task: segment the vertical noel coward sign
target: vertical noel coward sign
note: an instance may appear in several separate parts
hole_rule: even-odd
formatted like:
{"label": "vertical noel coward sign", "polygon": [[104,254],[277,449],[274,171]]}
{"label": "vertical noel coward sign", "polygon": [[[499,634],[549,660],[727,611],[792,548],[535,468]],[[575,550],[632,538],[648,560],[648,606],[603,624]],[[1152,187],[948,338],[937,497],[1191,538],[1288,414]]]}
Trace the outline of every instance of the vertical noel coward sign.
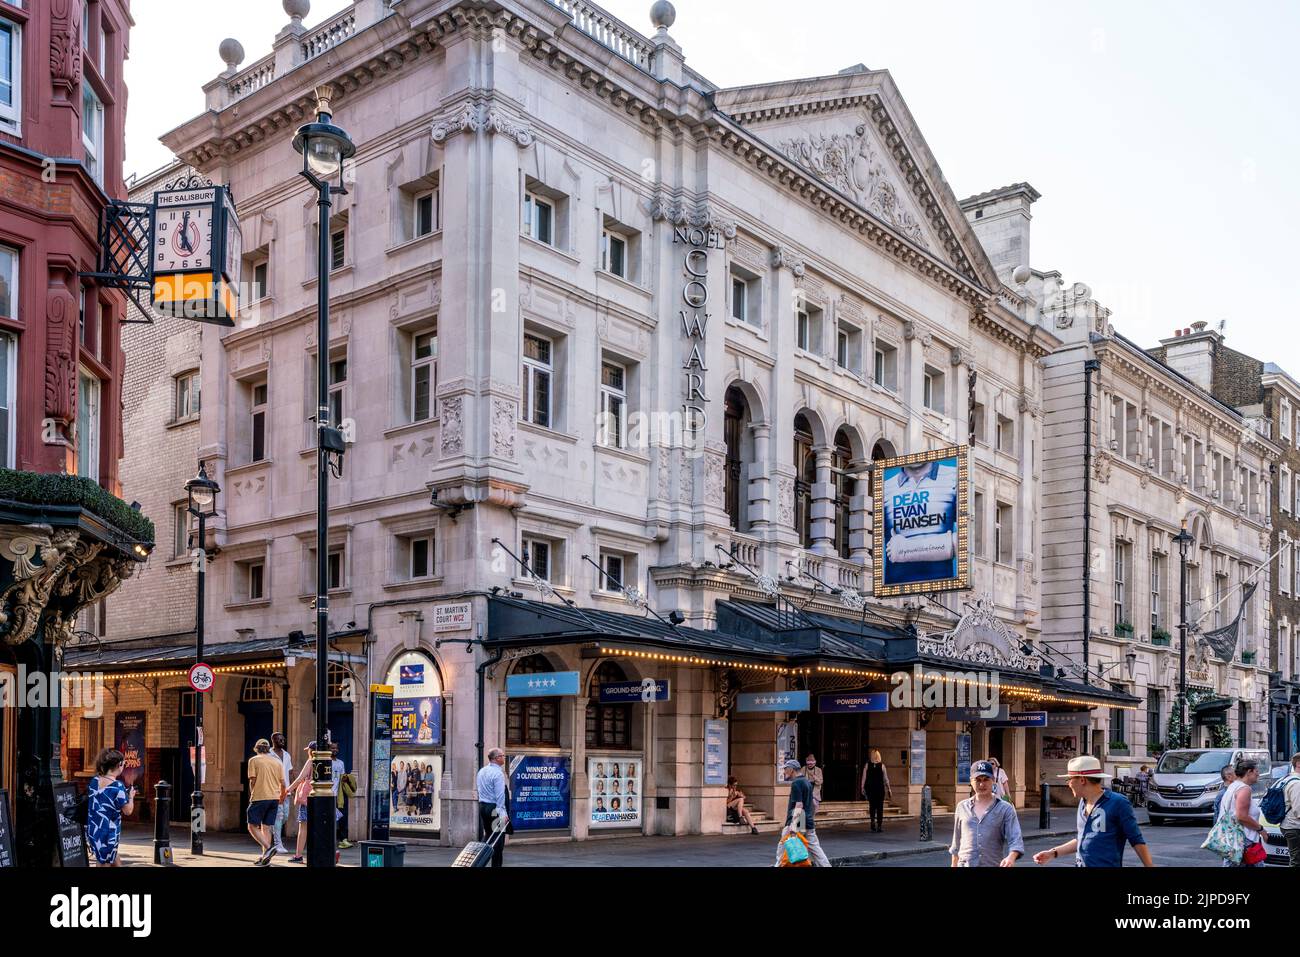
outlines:
{"label": "vertical noel coward sign", "polygon": [[682,298],[685,308],[679,309],[679,319],[688,350],[683,367],[685,378],[685,395],[682,430],[685,447],[689,451],[697,450],[699,437],[707,427],[707,396],[705,390],[705,376],[707,372],[703,351],[707,326],[711,314],[701,311],[708,305],[709,293],[707,285],[708,265],[707,249],[724,249],[724,240],[716,229],[677,225],[674,229],[673,241],[687,246],[683,261],[684,279]]}

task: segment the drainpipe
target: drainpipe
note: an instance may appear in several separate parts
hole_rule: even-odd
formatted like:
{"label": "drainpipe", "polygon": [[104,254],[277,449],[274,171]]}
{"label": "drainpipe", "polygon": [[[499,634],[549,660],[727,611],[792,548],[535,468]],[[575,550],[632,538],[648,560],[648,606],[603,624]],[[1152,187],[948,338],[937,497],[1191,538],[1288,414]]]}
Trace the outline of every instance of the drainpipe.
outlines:
{"label": "drainpipe", "polygon": [[476,697],[477,707],[477,735],[476,740],[477,768],[484,767],[485,707],[485,673],[486,669],[495,665],[501,661],[504,653],[502,648],[498,647],[491,656],[486,658],[476,667],[477,681]]}
{"label": "drainpipe", "polygon": [[1091,546],[1090,531],[1091,511],[1092,437],[1093,374],[1100,370],[1100,360],[1093,358],[1084,362],[1085,382],[1084,437],[1085,458],[1084,462],[1083,541],[1083,629],[1083,668],[1085,676],[1089,673],[1090,663],[1091,603]]}

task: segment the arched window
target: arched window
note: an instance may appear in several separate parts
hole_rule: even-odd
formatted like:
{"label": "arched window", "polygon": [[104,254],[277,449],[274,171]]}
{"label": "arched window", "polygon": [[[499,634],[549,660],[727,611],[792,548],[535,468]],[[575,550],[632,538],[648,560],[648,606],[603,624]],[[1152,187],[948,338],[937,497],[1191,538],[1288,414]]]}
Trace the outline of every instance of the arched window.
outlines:
{"label": "arched window", "polygon": [[838,554],[845,559],[850,558],[850,520],[851,500],[856,491],[856,480],[849,472],[852,455],[852,449],[847,432],[843,428],[836,433],[832,464],[832,475],[836,488],[836,545]]}
{"label": "arched window", "polygon": [[886,440],[883,439],[876,442],[872,449],[871,458],[873,462],[897,456],[896,455],[893,445]]}
{"label": "arched window", "polygon": [[344,666],[335,662],[328,662],[327,685],[328,697],[333,700],[354,700],[356,688],[350,673]]}
{"label": "arched window", "polygon": [[[511,699],[507,702],[506,732],[507,746],[559,746],[559,722],[560,698],[539,698]],[[543,655],[531,655],[519,661],[513,670],[512,674],[526,674],[549,673],[555,670]]]}
{"label": "arched window", "polygon": [[741,532],[747,528],[747,522],[742,510],[742,490],[744,485],[743,460],[744,429],[748,415],[747,403],[739,388],[732,386],[726,392],[724,404],[724,435],[726,450],[724,490],[725,508],[733,528]]}
{"label": "arched window", "polygon": [[601,685],[627,682],[626,675],[618,664],[608,659],[600,664],[592,678],[588,704],[586,708],[586,747],[591,748],[625,748],[630,746],[629,731],[631,712],[631,704],[600,704],[599,699]]}
{"label": "arched window", "polygon": [[796,417],[794,424],[794,465],[796,470],[795,491],[795,529],[803,546],[807,548],[812,546],[811,521],[812,487],[816,480],[816,457],[813,451],[813,437],[807,419],[801,414]]}
{"label": "arched window", "polygon": [[240,702],[272,702],[274,698],[274,685],[271,679],[263,677],[249,676],[244,679],[241,687]]}

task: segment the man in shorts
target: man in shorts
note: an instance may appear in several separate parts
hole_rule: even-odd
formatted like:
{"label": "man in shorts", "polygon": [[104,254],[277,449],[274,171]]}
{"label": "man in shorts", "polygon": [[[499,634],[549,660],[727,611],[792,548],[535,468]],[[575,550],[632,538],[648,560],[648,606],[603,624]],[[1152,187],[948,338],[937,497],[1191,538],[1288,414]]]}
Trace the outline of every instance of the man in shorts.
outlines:
{"label": "man in shorts", "polygon": [[255,866],[267,866],[277,851],[274,829],[279,805],[286,793],[283,762],[271,752],[270,742],[265,739],[259,739],[254,746],[255,753],[248,763],[247,769],[250,792],[250,800],[247,811],[248,832],[257,842],[262,852]]}

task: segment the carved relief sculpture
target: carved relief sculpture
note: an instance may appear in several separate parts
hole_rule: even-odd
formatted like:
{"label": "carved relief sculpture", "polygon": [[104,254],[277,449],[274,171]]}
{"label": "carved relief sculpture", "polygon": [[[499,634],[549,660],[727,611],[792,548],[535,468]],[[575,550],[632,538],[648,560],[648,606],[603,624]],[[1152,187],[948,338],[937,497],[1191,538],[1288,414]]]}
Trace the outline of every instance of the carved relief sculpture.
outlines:
{"label": "carved relief sculpture", "polygon": [[74,341],[75,305],[67,286],[52,275],[47,293],[46,316],[46,353],[44,382],[45,402],[45,417],[52,419],[62,427],[60,439],[66,444],[66,428],[75,418],[76,389],[75,368],[73,355]]}
{"label": "carved relief sculpture", "polygon": [[453,396],[442,399],[440,403],[441,435],[441,453],[443,457],[452,457],[462,455],[464,451],[463,396]]}
{"label": "carved relief sculpture", "polygon": [[500,397],[492,397],[492,419],[491,430],[493,455],[513,461],[515,457],[515,446],[517,411],[516,403],[508,399]]}
{"label": "carved relief sculpture", "polygon": [[61,91],[65,98],[70,98],[73,91],[81,84],[82,72],[80,22],[73,7],[72,0],[48,0],[51,4],[50,71],[56,93]]}

